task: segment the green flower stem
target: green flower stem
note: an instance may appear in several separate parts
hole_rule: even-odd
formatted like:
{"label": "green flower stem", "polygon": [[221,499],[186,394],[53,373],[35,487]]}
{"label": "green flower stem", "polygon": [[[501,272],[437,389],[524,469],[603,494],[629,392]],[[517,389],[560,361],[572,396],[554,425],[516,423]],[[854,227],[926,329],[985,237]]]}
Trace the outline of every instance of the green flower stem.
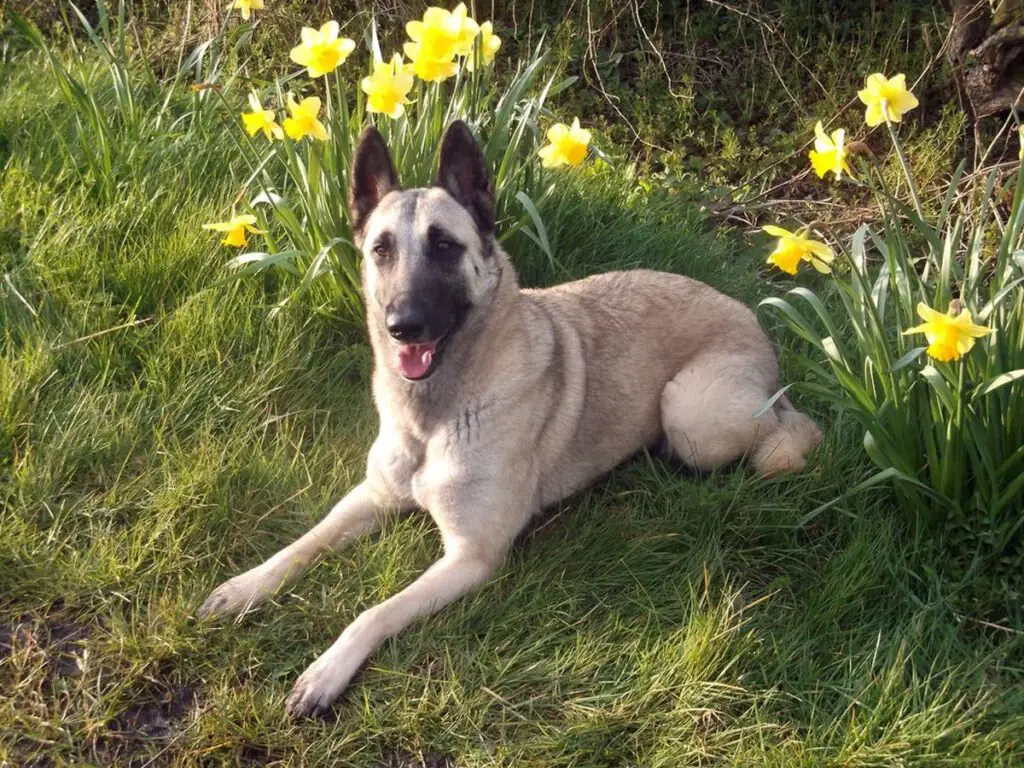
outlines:
{"label": "green flower stem", "polygon": [[886,114],[885,122],[901,165],[908,183],[909,190],[914,206],[916,212],[920,219],[924,222],[924,211],[915,187],[909,164],[901,146],[891,122]]}

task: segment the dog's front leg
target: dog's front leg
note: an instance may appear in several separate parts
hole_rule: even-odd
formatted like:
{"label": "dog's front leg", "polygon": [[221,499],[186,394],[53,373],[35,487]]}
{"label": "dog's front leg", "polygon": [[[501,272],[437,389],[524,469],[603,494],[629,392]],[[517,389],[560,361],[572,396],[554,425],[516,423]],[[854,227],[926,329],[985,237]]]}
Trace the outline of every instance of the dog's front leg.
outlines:
{"label": "dog's front leg", "polygon": [[274,555],[269,560],[222,584],[204,601],[198,611],[200,617],[231,615],[247,611],[260,604],[282,587],[298,578],[318,556],[351,540],[372,532],[380,527],[381,515],[388,511],[376,503],[368,484],[364,481],[337,503],[322,521],[300,538]]}
{"label": "dog's front leg", "polygon": [[446,547],[446,553],[411,585],[386,601],[363,612],[349,625],[331,647],[306,669],[294,686],[287,700],[286,708],[292,715],[305,715],[322,712],[343,692],[362,663],[385,639],[403,630],[418,617],[433,613],[486,582],[503,560],[504,552],[481,553],[467,546]]}

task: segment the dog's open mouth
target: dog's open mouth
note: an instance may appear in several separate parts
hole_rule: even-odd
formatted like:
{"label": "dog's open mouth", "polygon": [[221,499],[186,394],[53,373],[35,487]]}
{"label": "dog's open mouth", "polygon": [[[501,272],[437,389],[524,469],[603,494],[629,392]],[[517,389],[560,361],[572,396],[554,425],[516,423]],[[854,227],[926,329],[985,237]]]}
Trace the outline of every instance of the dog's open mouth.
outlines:
{"label": "dog's open mouth", "polygon": [[429,342],[407,343],[397,342],[397,366],[402,377],[409,381],[421,381],[430,377],[436,369],[449,341],[461,326],[463,316],[461,312],[449,326],[446,331],[434,340]]}
{"label": "dog's open mouth", "polygon": [[399,373],[406,379],[410,381],[420,381],[429,377],[437,366],[446,342],[454,330],[456,324],[433,342],[413,343],[399,343],[397,351]]}
{"label": "dog's open mouth", "polygon": [[415,381],[425,378],[432,370],[437,354],[439,341],[434,342],[410,344],[400,344],[398,348],[398,366],[401,374],[404,378]]}

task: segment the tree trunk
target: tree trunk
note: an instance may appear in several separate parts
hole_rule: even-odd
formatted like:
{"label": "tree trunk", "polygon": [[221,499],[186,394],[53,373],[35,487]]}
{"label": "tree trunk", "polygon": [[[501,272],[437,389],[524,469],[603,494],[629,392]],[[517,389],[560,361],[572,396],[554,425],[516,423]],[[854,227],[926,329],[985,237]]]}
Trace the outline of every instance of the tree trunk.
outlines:
{"label": "tree trunk", "polygon": [[1024,106],[1024,0],[956,0],[955,4],[950,56],[959,67],[960,83],[970,103],[975,119],[1006,112],[1012,108]]}

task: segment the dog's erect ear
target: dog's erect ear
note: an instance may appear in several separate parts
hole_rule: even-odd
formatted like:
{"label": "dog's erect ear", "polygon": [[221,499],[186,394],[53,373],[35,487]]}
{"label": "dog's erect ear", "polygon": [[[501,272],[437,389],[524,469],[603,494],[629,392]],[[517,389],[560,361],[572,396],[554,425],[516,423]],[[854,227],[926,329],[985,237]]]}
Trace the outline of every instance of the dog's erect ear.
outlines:
{"label": "dog's erect ear", "polygon": [[484,156],[466,124],[461,121],[454,121],[444,135],[435,185],[443,188],[471,213],[481,233],[486,237],[494,231],[494,193]]}
{"label": "dog's erect ear", "polygon": [[350,178],[349,203],[350,218],[354,232],[360,236],[368,218],[383,198],[391,191],[399,188],[399,180],[383,138],[377,129],[371,126],[365,129],[361,135],[359,144],[354,155]]}

